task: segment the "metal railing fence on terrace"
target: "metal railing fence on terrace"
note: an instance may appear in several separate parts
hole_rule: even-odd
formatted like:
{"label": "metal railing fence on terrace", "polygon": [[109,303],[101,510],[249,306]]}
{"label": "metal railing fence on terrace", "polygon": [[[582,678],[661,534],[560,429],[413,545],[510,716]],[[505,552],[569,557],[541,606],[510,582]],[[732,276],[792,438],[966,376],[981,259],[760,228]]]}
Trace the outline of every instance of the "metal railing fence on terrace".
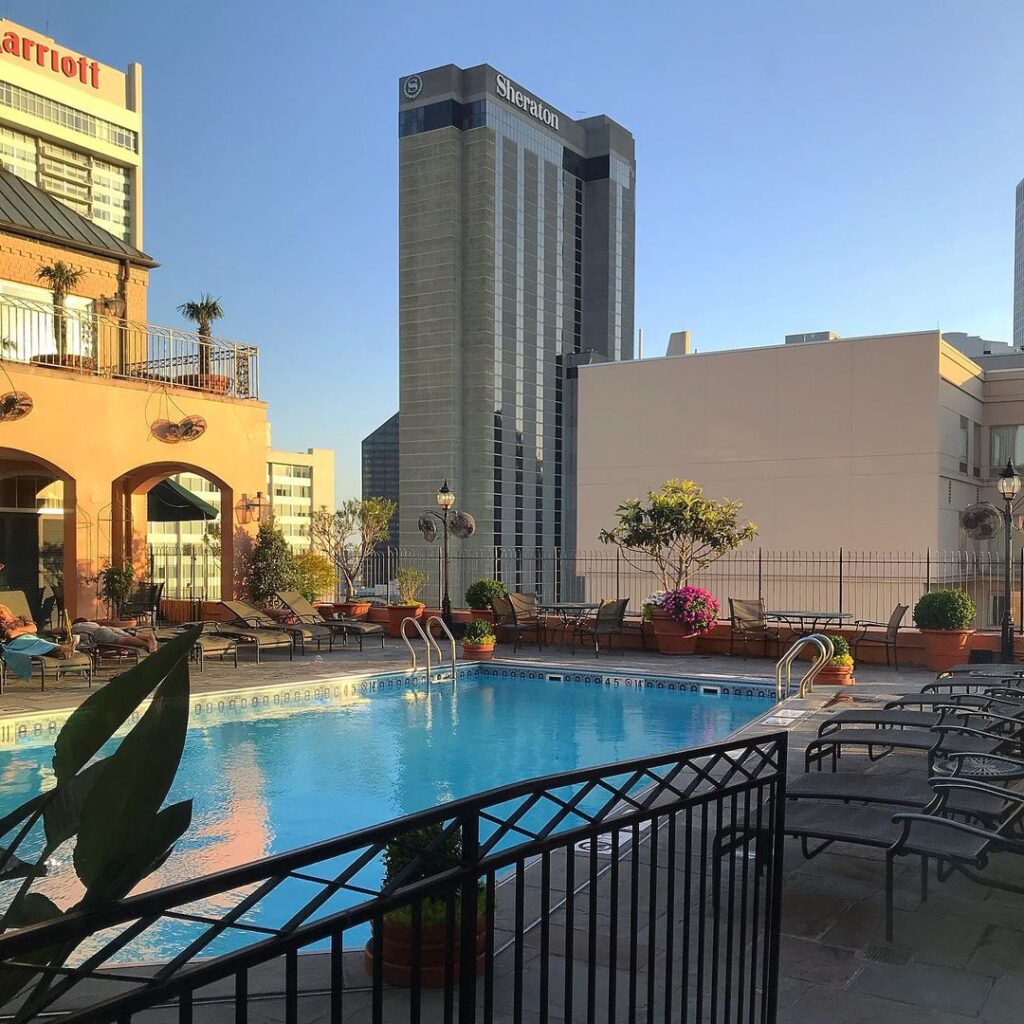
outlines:
{"label": "metal railing fence on terrace", "polygon": [[[854,619],[885,622],[897,603],[913,607],[924,592],[951,587],[968,591],[977,606],[976,628],[997,628],[1002,618],[1004,561],[999,555],[980,550],[901,552],[832,550],[828,551],[780,551],[748,547],[727,554],[687,580],[690,584],[708,589],[721,604],[723,618],[728,616],[728,598],[762,598],[768,610],[804,610],[846,612]],[[552,549],[476,548],[454,544],[451,556],[449,591],[455,607],[465,606],[465,590],[472,581],[486,577],[501,580],[509,590],[537,593],[544,602],[598,601],[604,598],[628,598],[630,611],[638,614],[646,598],[660,586],[651,561],[625,557],[614,548],[575,552]],[[439,545],[376,551],[366,566],[363,586],[382,597],[395,598],[397,571],[406,566],[426,571],[428,579],[420,598],[430,603],[440,602],[441,556]],[[1021,613],[1024,602],[1024,567],[1019,554],[1012,564],[1012,609],[1016,623],[1024,630]]]}
{"label": "metal railing fence on terrace", "polygon": [[7,361],[71,369],[94,376],[143,381],[245,399],[259,398],[259,350],[254,346],[214,337],[205,338],[195,332],[130,320],[84,309],[67,307],[62,310],[49,303],[11,296],[0,296],[0,358]]}
{"label": "metal railing fence on terrace", "polygon": [[148,578],[151,582],[164,584],[162,597],[167,599],[192,601],[198,605],[205,601],[217,601],[221,599],[220,557],[217,549],[203,543],[183,543],[179,545],[169,544],[150,544],[147,549],[148,567]]}
{"label": "metal railing fence on terrace", "polygon": [[[0,957],[6,965],[28,964],[63,945],[74,951],[66,966],[43,970],[50,984],[30,985],[0,1016],[17,1022],[55,1018],[71,1024],[125,1024],[132,1021],[264,1021],[483,1022],[557,1019],[594,1022],[713,1021],[731,1024],[775,1024],[777,1001],[787,734],[782,732],[517,782],[340,837],[0,935]],[[158,962],[120,969],[158,928],[163,938]],[[408,859],[389,880],[382,869],[385,852],[396,842]]]}

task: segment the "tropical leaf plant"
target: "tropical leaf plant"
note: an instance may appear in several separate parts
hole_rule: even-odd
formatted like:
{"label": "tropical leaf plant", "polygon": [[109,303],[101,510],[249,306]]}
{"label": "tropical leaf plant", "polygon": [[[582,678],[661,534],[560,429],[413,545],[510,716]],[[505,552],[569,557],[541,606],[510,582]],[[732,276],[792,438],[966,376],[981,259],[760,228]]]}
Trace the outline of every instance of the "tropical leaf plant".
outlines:
{"label": "tropical leaf plant", "polygon": [[45,284],[51,292],[53,303],[53,321],[55,340],[59,359],[63,361],[67,356],[67,326],[65,308],[65,299],[76,288],[84,274],[84,270],[75,268],[65,262],[58,260],[41,266],[37,269],[37,279]]}
{"label": "tropical leaf plant", "polygon": [[208,293],[203,293],[198,300],[187,301],[178,306],[179,314],[196,324],[199,341],[199,373],[206,376],[210,373],[211,340],[211,324],[225,315],[219,299]]}
{"label": "tropical leaf plant", "polygon": [[[0,879],[23,879],[0,917],[0,933],[57,919],[75,911],[93,910],[125,897],[166,860],[191,823],[192,800],[185,800],[163,807],[179,767],[188,725],[189,709],[188,659],[201,628],[186,631],[88,697],[66,721],[55,742],[53,765],[56,785],[0,819],[0,841],[14,834],[0,849]],[[63,965],[82,939],[73,939],[36,950],[17,965],[0,964],[0,1008],[32,984],[15,1015],[15,1022],[31,1020],[68,985],[52,969]],[[62,909],[39,889],[38,880],[46,875],[47,863],[63,845],[75,840],[72,864],[85,893],[76,905]],[[96,756],[148,698],[149,706],[111,754],[97,760]],[[18,852],[30,849],[34,855],[23,859]]]}

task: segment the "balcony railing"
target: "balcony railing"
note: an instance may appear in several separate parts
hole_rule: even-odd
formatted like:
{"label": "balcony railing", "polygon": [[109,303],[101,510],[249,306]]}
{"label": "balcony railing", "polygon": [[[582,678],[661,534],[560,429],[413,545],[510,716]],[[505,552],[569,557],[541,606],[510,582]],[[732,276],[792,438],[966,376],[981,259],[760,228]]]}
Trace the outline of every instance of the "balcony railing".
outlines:
{"label": "balcony railing", "polygon": [[74,307],[59,310],[49,303],[0,295],[0,355],[4,360],[74,370],[94,376],[145,381],[244,399],[259,398],[259,353],[256,347],[218,338],[202,338],[198,333],[129,320]]}

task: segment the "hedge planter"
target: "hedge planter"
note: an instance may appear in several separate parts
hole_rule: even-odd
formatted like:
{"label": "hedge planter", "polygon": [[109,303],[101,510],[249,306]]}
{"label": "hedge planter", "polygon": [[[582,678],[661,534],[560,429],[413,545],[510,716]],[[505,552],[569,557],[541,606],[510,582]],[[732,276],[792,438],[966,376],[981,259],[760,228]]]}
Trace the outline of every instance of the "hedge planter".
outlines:
{"label": "hedge planter", "polygon": [[396,638],[401,637],[402,622],[407,618],[421,619],[423,615],[425,607],[422,603],[414,605],[389,605],[387,609],[388,617],[388,634]]}
{"label": "hedge planter", "polygon": [[177,379],[177,383],[182,386],[201,390],[211,394],[225,395],[229,393],[231,382],[230,378],[221,374],[198,373],[183,375]]}
{"label": "hedge planter", "polygon": [[814,685],[833,686],[847,686],[854,685],[855,681],[853,674],[854,666],[850,665],[825,665],[814,679]]}
{"label": "hedge planter", "polygon": [[364,619],[368,614],[371,606],[369,601],[358,601],[354,600],[340,603],[335,605],[335,613],[345,618],[358,619]]}
{"label": "hedge planter", "polygon": [[464,660],[471,661],[489,661],[493,659],[494,653],[495,643],[481,643],[477,644],[463,643],[462,647]]}
{"label": "hedge planter", "polygon": [[[407,988],[411,985],[413,952],[412,931],[406,925],[385,919],[383,926],[383,978],[387,984]],[[424,988],[442,988],[445,983],[445,971],[447,928],[443,925],[422,928],[420,935],[420,985]],[[476,950],[476,973],[481,975],[484,965],[485,941],[485,922],[483,916],[477,921]],[[457,984],[461,952],[461,935],[458,928],[452,939],[452,964]],[[367,973],[372,976],[374,967],[373,941],[371,938],[364,949],[364,965]]]}
{"label": "hedge planter", "polygon": [[698,635],[689,631],[666,613],[655,607],[652,614],[653,629],[657,647],[659,653],[665,655],[686,655],[695,653]]}
{"label": "hedge planter", "polygon": [[470,620],[481,620],[492,624],[494,620],[493,612],[488,609],[469,609]]}
{"label": "hedge planter", "polygon": [[968,660],[968,643],[974,631],[969,629],[959,630],[942,630],[920,629],[924,649],[925,667],[932,671],[938,672],[945,671]]}

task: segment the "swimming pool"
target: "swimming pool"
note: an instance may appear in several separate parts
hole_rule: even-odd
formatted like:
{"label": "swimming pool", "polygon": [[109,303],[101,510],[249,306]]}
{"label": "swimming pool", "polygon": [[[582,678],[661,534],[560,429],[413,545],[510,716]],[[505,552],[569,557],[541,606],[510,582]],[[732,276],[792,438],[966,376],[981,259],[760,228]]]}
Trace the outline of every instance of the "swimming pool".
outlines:
{"label": "swimming pool", "polygon": [[[458,682],[426,685],[423,678],[396,673],[195,698],[181,766],[169,800],[194,798],[193,825],[169,860],[148,882],[150,888],[188,879],[370,825],[458,797],[530,777],[719,741],[774,705],[770,686],[742,682],[490,663],[460,668]],[[52,727],[26,730],[0,753],[0,815],[51,785]],[[81,896],[65,847],[39,889],[65,907]],[[135,940],[119,960],[161,960],[172,923],[164,922]],[[259,912],[281,911],[269,900]]]}

